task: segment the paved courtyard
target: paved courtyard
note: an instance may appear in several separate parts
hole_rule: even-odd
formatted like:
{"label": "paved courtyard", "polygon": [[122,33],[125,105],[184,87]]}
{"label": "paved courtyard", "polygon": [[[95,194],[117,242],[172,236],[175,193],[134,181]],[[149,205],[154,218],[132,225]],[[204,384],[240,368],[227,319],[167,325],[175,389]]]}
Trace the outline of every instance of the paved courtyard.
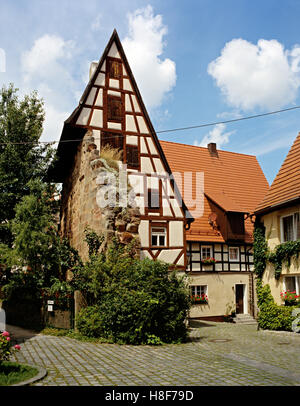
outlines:
{"label": "paved courtyard", "polygon": [[14,357],[19,362],[39,365],[47,369],[48,373],[44,379],[32,385],[38,386],[43,385],[52,386],[87,385],[148,386],[152,385],[205,386],[225,385],[260,386],[300,386],[300,334],[257,330],[256,325],[249,325],[207,322],[191,322],[190,342],[180,345],[150,346],[135,346],[81,342],[67,337],[57,337],[31,333],[8,325],[7,330],[11,332],[23,349]]}

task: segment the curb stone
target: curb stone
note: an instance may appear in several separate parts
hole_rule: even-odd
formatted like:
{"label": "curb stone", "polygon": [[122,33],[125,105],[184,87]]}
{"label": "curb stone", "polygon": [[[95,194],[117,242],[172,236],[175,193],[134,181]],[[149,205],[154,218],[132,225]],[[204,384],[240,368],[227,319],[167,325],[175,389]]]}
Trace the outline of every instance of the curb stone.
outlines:
{"label": "curb stone", "polygon": [[38,370],[38,374],[31,378],[27,380],[20,382],[16,384],[10,385],[13,386],[26,386],[36,382],[44,378],[47,374],[47,370],[41,366],[29,364],[25,364],[21,363],[20,365],[24,365],[32,367],[37,369]]}

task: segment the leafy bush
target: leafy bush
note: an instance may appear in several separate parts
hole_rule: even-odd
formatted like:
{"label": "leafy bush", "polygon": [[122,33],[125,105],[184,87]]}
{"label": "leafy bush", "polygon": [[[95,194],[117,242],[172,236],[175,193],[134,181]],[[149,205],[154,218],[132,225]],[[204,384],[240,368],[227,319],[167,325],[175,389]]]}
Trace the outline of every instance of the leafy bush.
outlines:
{"label": "leafy bush", "polygon": [[261,305],[260,311],[258,315],[258,323],[260,328],[264,329],[273,330],[292,331],[292,322],[296,318],[292,316],[293,307],[280,306],[275,303],[270,303]]}
{"label": "leafy bush", "polygon": [[102,323],[98,306],[88,306],[88,307],[81,309],[76,319],[77,327],[80,333],[84,336],[88,337],[92,337],[99,338],[103,333]]}
{"label": "leafy bush", "polygon": [[187,330],[185,322],[190,305],[189,293],[183,278],[179,278],[175,273],[169,274],[168,264],[148,259],[141,260],[128,255],[131,251],[130,245],[123,245],[114,240],[105,254],[99,254],[90,258],[89,262],[74,273],[75,283],[79,286],[87,301],[92,308],[80,315],[78,328],[80,332],[91,330],[87,319],[95,316],[94,312],[99,312],[99,325],[101,325],[103,337],[119,343],[134,344],[150,344],[183,342],[187,336]]}

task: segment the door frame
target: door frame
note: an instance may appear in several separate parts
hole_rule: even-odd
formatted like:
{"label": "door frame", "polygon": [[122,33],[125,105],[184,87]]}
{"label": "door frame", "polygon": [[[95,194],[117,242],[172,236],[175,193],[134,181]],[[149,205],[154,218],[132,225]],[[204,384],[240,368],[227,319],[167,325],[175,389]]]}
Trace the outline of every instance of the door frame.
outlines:
{"label": "door frame", "polygon": [[236,286],[238,285],[242,285],[243,287],[243,310],[241,314],[248,314],[248,301],[247,288],[247,284],[243,283],[236,283],[235,286],[235,305],[236,303],[236,295],[237,291]]}

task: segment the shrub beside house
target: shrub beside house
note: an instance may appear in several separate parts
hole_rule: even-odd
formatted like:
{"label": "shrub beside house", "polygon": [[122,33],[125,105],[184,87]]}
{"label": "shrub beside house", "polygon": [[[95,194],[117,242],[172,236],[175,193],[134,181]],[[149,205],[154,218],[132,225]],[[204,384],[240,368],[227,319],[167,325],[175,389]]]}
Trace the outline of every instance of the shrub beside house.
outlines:
{"label": "shrub beside house", "polygon": [[264,198],[255,210],[256,218],[255,240],[256,240],[254,252],[256,272],[258,279],[258,291],[260,296],[258,305],[260,309],[259,322],[261,327],[279,330],[292,330],[292,322],[296,317],[296,313],[292,308],[299,306],[300,288],[300,185],[300,133],[299,133],[271,186]]}

